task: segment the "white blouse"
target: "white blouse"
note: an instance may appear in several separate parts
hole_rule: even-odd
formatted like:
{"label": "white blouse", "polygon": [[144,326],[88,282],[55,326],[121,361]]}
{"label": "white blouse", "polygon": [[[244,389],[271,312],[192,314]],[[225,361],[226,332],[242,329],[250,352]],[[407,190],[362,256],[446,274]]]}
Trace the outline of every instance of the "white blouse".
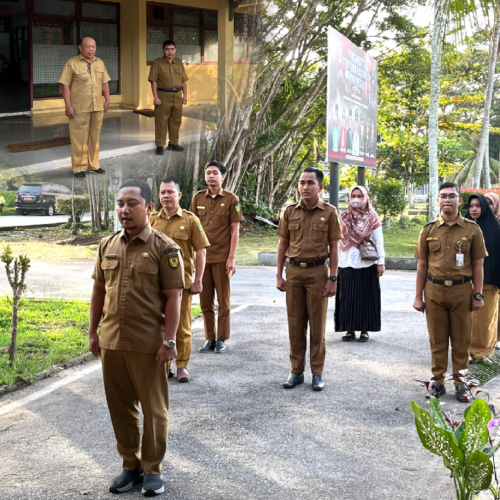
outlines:
{"label": "white blouse", "polygon": [[360,252],[358,248],[354,246],[345,251],[342,251],[339,246],[339,267],[343,268],[350,267],[357,269],[369,267],[375,264],[381,265],[385,265],[385,255],[383,234],[382,227],[379,227],[373,231],[370,238],[372,240],[376,247],[379,257],[377,261],[361,260]]}

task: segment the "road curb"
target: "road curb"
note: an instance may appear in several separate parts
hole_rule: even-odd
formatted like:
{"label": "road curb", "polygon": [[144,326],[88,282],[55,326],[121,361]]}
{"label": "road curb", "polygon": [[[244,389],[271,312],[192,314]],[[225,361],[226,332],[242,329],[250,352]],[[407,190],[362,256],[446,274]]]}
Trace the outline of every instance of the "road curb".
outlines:
{"label": "road curb", "polygon": [[15,384],[6,386],[0,387],[0,397],[4,395],[24,388],[38,381],[48,378],[62,370],[79,365],[96,358],[91,352],[84,354],[67,361],[60,363],[44,370],[34,375],[26,377]]}

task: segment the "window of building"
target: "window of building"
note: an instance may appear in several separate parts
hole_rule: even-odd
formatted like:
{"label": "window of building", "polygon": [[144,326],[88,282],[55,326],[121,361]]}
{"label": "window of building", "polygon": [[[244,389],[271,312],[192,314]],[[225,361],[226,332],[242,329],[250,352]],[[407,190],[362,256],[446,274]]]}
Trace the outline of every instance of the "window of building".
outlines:
{"label": "window of building", "polygon": [[162,46],[165,40],[172,39],[176,44],[176,57],[184,63],[196,64],[217,62],[218,56],[217,12],[203,9],[198,9],[161,4],[147,3],[147,59],[149,65],[156,59],[163,56]]}
{"label": "window of building", "polygon": [[234,50],[233,52],[234,62],[239,63],[259,63],[258,42],[258,31],[260,27],[260,22],[261,18],[259,16],[235,13],[234,22],[234,29],[235,33],[234,38]]}
{"label": "window of building", "polygon": [[79,38],[89,36],[95,39],[97,47],[96,56],[103,60],[111,80],[109,84],[111,94],[120,93],[119,76],[119,5],[100,2],[92,0],[34,0],[34,13],[32,18],[33,88],[33,97],[37,99],[62,97],[62,88],[57,82],[67,60],[78,55]]}

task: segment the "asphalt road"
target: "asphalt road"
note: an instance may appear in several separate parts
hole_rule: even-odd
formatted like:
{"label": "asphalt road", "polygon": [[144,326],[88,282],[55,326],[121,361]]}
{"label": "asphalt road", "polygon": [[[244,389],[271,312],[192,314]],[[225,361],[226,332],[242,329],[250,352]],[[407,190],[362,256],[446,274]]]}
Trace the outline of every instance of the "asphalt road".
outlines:
{"label": "asphalt road", "polygon": [[[63,224],[68,221],[68,216],[64,215],[57,215],[49,216],[42,214],[31,213],[25,216],[21,215],[4,216],[0,216],[0,229],[8,229],[26,227],[24,228],[44,226],[45,227]],[[90,213],[86,213],[83,218],[83,221],[91,221]]]}
{"label": "asphalt road", "polygon": [[[383,279],[383,331],[372,335],[369,343],[341,343],[339,334],[333,332],[333,302],[329,308],[327,333],[326,386],[324,392],[312,392],[309,366],[305,384],[287,392],[280,387],[288,372],[288,344],[284,296],[274,288],[275,268],[240,267],[233,280],[232,336],[225,355],[200,354],[195,351],[204,341],[199,321],[194,329],[193,352],[190,368],[194,379],[188,384],[170,383],[170,427],[168,451],[164,461],[166,492],[161,498],[193,500],[217,499],[394,500],[454,499],[453,483],[439,458],[422,448],[415,430],[409,401],[427,405],[422,390],[413,380],[429,377],[429,350],[424,317],[411,309],[415,275],[411,273],[387,272]],[[68,370],[0,400],[0,499],[113,499],[107,489],[108,480],[121,469],[104,394],[99,361]],[[88,295],[89,264],[61,263],[52,267],[54,290],[69,289],[56,283],[72,274],[74,295]],[[500,388],[496,380],[486,385],[493,403],[499,400]],[[465,408],[448,395],[442,399],[448,410]],[[122,497],[140,498],[137,488]],[[32,279],[40,268],[32,269]],[[40,288],[33,282],[34,293]]]}

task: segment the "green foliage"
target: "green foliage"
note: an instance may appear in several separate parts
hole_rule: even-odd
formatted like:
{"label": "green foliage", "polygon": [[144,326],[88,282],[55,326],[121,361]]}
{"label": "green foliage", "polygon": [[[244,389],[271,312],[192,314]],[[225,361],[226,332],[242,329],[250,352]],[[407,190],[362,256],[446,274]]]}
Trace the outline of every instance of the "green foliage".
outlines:
{"label": "green foliage", "polygon": [[498,448],[500,442],[498,438],[492,446],[486,447],[489,440],[488,424],[491,420],[491,412],[487,403],[481,399],[475,399],[471,406],[464,412],[465,420],[454,430],[444,417],[438,398],[430,398],[430,414],[414,402],[411,403],[415,418],[415,425],[422,444],[426,449],[443,458],[444,465],[452,471],[452,476],[454,480],[457,500],[472,500],[477,492],[489,489],[492,482],[493,466],[489,459]]}
{"label": "green foliage", "polygon": [[[84,195],[74,195],[74,204],[75,216],[77,223],[81,221],[85,213],[89,211],[89,200],[88,193]],[[58,197],[56,200],[56,212],[72,217],[72,196],[65,196],[63,197]]]}
{"label": "green foliage", "polygon": [[380,177],[371,182],[370,187],[370,191],[372,203],[375,210],[382,217],[384,222],[389,218],[399,216],[402,214],[407,204],[405,197],[404,187],[402,182],[394,179],[387,179]]}
{"label": "green foliage", "polygon": [[15,207],[16,193],[11,191],[1,190],[0,191],[0,201],[3,196],[4,201],[3,205],[8,208],[11,208]]}

